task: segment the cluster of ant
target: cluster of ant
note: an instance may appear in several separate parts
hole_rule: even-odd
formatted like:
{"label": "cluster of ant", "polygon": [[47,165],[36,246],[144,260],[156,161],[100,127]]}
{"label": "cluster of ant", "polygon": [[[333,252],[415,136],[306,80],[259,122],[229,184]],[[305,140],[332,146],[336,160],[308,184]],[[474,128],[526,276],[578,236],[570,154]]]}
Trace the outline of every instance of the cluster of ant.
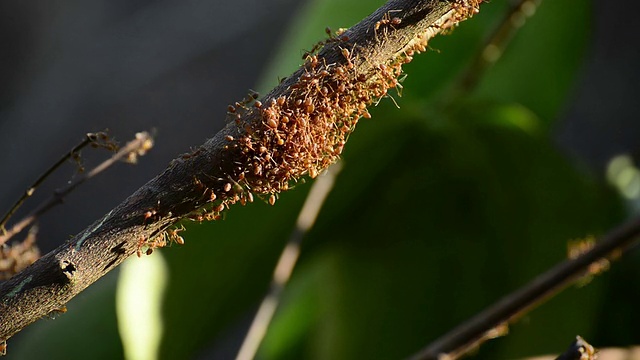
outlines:
{"label": "cluster of ant", "polygon": [[452,3],[454,18],[451,20],[456,24],[459,22],[471,17],[479,12],[479,8],[480,4],[487,0],[459,0]]}
{"label": "cluster of ant", "polygon": [[[400,87],[398,77],[402,75],[401,65],[412,59],[408,54],[397,61],[379,65],[366,73],[358,73],[358,66],[365,61],[354,55],[355,45],[349,47],[347,37],[339,33],[338,37],[331,37],[306,54],[305,63],[294,82],[289,85],[285,94],[258,101],[256,94],[250,94],[248,101],[229,106],[229,114],[234,116],[239,126],[245,126],[243,134],[237,138],[227,135],[228,147],[239,149],[243,155],[241,179],[235,180],[242,183],[238,194],[252,193],[269,195],[269,203],[273,204],[279,192],[289,189],[291,183],[305,175],[314,178],[323,170],[338,159],[350,134],[354,129],[360,118],[372,118],[367,108],[387,95],[388,88]],[[328,43],[335,43],[345,61],[329,64],[314,51]],[[241,119],[246,111],[258,112],[261,119],[259,123],[250,125],[242,124]],[[399,20],[387,20],[391,23],[399,24]]]}
{"label": "cluster of ant", "polygon": [[384,14],[381,20],[377,21],[374,26],[374,30],[376,39],[378,38],[378,32],[382,26],[383,29],[386,35],[387,29],[388,25],[389,26],[393,29],[397,26],[401,24],[401,19],[398,17],[391,17],[390,14],[392,12],[397,12],[395,11],[391,11]]}
{"label": "cluster of ant", "polygon": [[143,248],[147,247],[146,248],[145,254],[150,255],[153,253],[154,249],[164,247],[172,243],[175,243],[181,245],[185,244],[184,238],[178,234],[186,229],[182,226],[178,227],[166,230],[159,235],[149,240],[145,236],[141,236],[138,241],[138,245],[136,253],[138,257],[141,257],[143,253]]}
{"label": "cluster of ant", "polygon": [[[254,202],[254,196],[245,176],[245,172],[242,171],[242,167],[237,167],[238,173],[235,180],[230,176],[226,179],[217,179],[223,183],[219,194],[216,194],[212,188],[206,187],[199,179],[194,179],[194,185],[203,191],[202,197],[207,204],[187,216],[190,220],[201,222],[215,220],[219,220],[222,216],[222,212],[231,205],[238,203],[244,206],[248,203]],[[273,205],[275,202],[275,195],[272,194],[268,201]],[[232,141],[228,136],[227,141]]]}
{"label": "cluster of ant", "polygon": [[76,164],[78,174],[79,173],[83,173],[85,169],[80,149],[87,145],[93,148],[103,148],[111,152],[116,152],[120,149],[116,142],[109,137],[106,131],[101,132],[93,133],[87,133],[85,141],[79,146],[73,149],[68,155],[71,160]]}

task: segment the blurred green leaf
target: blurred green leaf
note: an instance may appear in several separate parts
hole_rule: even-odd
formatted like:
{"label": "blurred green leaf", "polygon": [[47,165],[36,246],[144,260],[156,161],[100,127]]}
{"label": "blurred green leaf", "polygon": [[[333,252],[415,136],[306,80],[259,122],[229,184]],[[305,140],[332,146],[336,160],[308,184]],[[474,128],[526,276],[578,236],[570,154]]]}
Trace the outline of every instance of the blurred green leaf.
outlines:
{"label": "blurred green leaf", "polygon": [[571,89],[575,86],[574,81],[581,66],[584,53],[589,39],[591,20],[590,12],[591,3],[579,0],[569,0],[565,1],[543,1],[536,13],[518,32],[516,36],[505,52],[498,65],[491,68],[483,78],[475,94],[479,97],[495,99],[504,102],[516,102],[529,108],[541,118],[547,126],[555,120]]}
{"label": "blurred green leaf", "polygon": [[[611,194],[573,170],[545,138],[509,124],[516,118],[532,120],[530,111],[511,105],[468,104],[449,116],[445,125],[431,126],[428,119],[403,119],[398,115],[393,121],[373,120],[362,123],[345,155],[345,167],[309,239],[305,251],[308,257],[292,284],[286,303],[273,326],[278,336],[271,334],[264,346],[264,359],[350,359],[359,358],[396,359],[405,357],[565,257],[567,240],[603,232],[620,212],[601,213],[601,208],[616,209]],[[597,280],[586,288],[569,292],[547,304],[490,352],[481,352],[479,358],[507,358],[556,349],[577,333],[588,334],[593,330],[594,311],[600,289]],[[271,345],[279,336],[304,344]],[[315,321],[314,325],[284,327],[281,321],[287,323]],[[481,110],[498,115],[487,121],[473,114],[485,114]],[[315,295],[315,313],[310,314],[309,293]],[[304,311],[287,309],[300,307],[298,300],[307,307]],[[291,319],[297,313],[307,319]],[[575,296],[580,297],[580,307],[575,304]],[[360,142],[379,146],[360,146]]]}
{"label": "blurred green leaf", "polygon": [[[556,262],[563,258],[567,239],[603,230],[613,217],[603,217],[596,211],[609,199],[600,187],[584,179],[559,155],[543,134],[569,87],[586,37],[586,28],[574,25],[569,33],[562,29],[585,21],[587,5],[573,4],[572,15],[534,34],[519,34],[503,59],[510,67],[508,71],[499,70],[502,62],[487,74],[473,98],[442,108],[425,105],[448,89],[507,8],[506,1],[496,1],[449,36],[436,38],[431,46],[441,51],[420,56],[405,69],[409,73],[399,111],[388,103],[374,114],[380,120],[362,123],[346,147],[346,169],[309,240],[305,259],[262,349],[264,358],[307,358],[334,359],[403,357]],[[207,256],[199,261],[216,267],[212,289],[199,298],[207,305],[190,301],[188,307],[199,315],[168,312],[168,326],[186,333],[169,335],[179,346],[167,345],[166,357],[171,357],[190,347],[205,343],[205,333],[215,336],[236,316],[251,307],[266,288],[273,263],[291,228],[299,203],[290,208],[280,202],[281,223],[275,224],[273,208],[261,214],[249,208],[231,212],[228,220],[211,228],[216,237],[227,238],[242,228],[242,240],[219,239],[194,253]],[[376,7],[348,1],[314,1],[302,12],[267,75],[262,89],[271,88],[277,77],[288,74],[302,62],[297,55],[325,36],[322,29],[352,25]],[[531,47],[549,46],[548,59],[566,58],[539,69],[541,82],[554,78],[553,100],[537,104],[536,95],[550,96],[544,88],[520,92],[523,98],[509,97],[512,89],[492,89],[514,79],[514,67],[522,72],[529,67]],[[566,301],[547,311],[575,320],[554,328],[557,332],[589,328],[590,316],[598,288],[591,285],[583,308],[566,311]],[[527,327],[511,343],[518,344],[513,356],[531,351],[519,341],[540,328]],[[184,281],[172,291],[189,293],[199,287]],[[548,5],[547,15],[541,10],[542,24],[559,5]],[[534,351],[557,343],[551,341],[535,343]],[[511,353],[508,345],[493,349],[493,353]],[[235,267],[224,262],[231,257],[239,263]],[[191,266],[183,259],[175,268]],[[251,223],[251,229],[231,223]],[[561,46],[580,37],[570,48]],[[254,228],[270,228],[269,235]],[[555,36],[552,47],[546,37]],[[212,261],[211,253],[222,257]]]}
{"label": "blurred green leaf", "polygon": [[245,207],[237,206],[227,213],[223,221],[202,224],[186,223],[187,231],[183,233],[186,243],[183,247],[174,247],[164,252],[170,271],[170,279],[163,308],[165,313],[165,338],[170,340],[163,343],[161,357],[170,359],[193,356],[241,315],[249,314],[267,288],[273,268],[294,224],[297,213],[303,202],[308,186],[301,184],[277,202],[274,208],[256,197],[256,202]]}
{"label": "blurred green leaf", "polygon": [[158,254],[152,257],[147,256],[140,258],[132,257],[126,260],[120,267],[120,274],[116,294],[116,308],[118,320],[118,328],[124,351],[126,360],[150,360],[157,359],[163,332],[163,323],[161,315],[161,306],[168,275],[166,265],[162,254]]}
{"label": "blurred green leaf", "polygon": [[386,1],[376,0],[346,0],[342,1],[330,0],[307,0],[297,16],[294,16],[293,23],[288,27],[291,29],[281,42],[281,47],[269,62],[270,64],[263,75],[262,80],[257,87],[262,92],[266,92],[278,84],[277,79],[287,76],[298,68],[303,62],[302,55],[317,43],[328,38],[325,31],[327,27],[335,31],[341,28],[347,28],[355,24],[384,4]]}

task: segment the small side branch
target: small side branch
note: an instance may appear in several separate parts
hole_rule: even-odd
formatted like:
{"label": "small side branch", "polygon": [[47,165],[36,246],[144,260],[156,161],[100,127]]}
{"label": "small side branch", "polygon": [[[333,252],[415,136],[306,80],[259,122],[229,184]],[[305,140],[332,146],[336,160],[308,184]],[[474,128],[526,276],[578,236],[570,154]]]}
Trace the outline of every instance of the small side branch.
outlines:
{"label": "small side branch", "polygon": [[[41,175],[23,194],[11,208],[7,212],[0,221],[0,232],[4,235],[6,225],[11,216],[15,213],[28,198],[32,196],[38,187],[57,169],[68,160],[78,155],[81,150],[88,145],[93,143],[106,136],[102,131],[98,133],[88,133],[83,141],[74,147]],[[0,240],[0,246],[2,243]]]}
{"label": "small side branch", "polygon": [[[124,159],[131,161],[151,148],[153,142],[150,134],[146,132],[136,133],[136,139],[130,142],[112,156],[67,186],[55,192],[53,196],[41,204],[30,214],[7,230],[3,229],[3,234],[0,235],[0,246],[4,244],[11,238],[25,229],[36,221],[38,217],[53,207],[62,203],[63,199],[76,188],[114,164],[115,163]],[[80,149],[92,142],[97,138],[95,134],[88,134],[87,139],[77,146],[44,174],[34,184],[7,214],[4,219],[8,219],[15,211],[28,197],[32,195],[33,191],[47,176]]]}
{"label": "small side branch", "polygon": [[297,220],[296,225],[284,249],[281,254],[274,271],[269,291],[262,301],[237,355],[236,360],[253,360],[266,333],[280,301],[281,295],[290,278],[299,257],[302,240],[304,236],[312,228],[326,198],[332,189],[342,165],[338,162],[330,167],[327,172],[318,178],[313,185],[302,208]]}
{"label": "small side branch", "polygon": [[499,60],[507,47],[517,32],[526,22],[528,18],[534,15],[542,0],[519,0],[512,5],[493,32],[489,35],[482,47],[474,57],[470,64],[465,70],[460,79],[454,86],[454,95],[462,94],[466,94],[472,91],[485,74],[487,70]]}
{"label": "small side branch", "polygon": [[590,250],[575,258],[564,261],[539,276],[522,288],[507,296],[493,305],[438,339],[410,358],[412,360],[456,359],[495,335],[495,330],[508,325],[548,298],[552,296],[583,276],[589,275],[591,266],[604,259],[612,260],[617,258],[636,243],[640,234],[640,217],[615,229],[601,238],[599,242]]}

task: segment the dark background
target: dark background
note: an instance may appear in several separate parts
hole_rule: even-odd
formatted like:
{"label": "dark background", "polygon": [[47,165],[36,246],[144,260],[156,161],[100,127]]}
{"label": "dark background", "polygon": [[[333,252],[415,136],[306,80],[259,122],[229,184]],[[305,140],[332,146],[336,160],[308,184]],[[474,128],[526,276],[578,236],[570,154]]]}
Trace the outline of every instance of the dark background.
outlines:
{"label": "dark background", "polygon": [[[157,132],[156,147],[135,166],[119,164],[80,188],[67,198],[65,204],[41,218],[38,242],[43,252],[49,251],[90,224],[163,169],[171,159],[200,144],[223,126],[226,105],[243,97],[249,88],[255,88],[263,72],[277,52],[292,20],[304,3],[290,0],[217,2],[213,1],[77,1],[8,1],[0,4],[0,172],[0,209],[6,209],[42,171],[83,138],[85,133],[108,128],[113,137],[124,144],[135,132],[155,128]],[[566,102],[553,124],[552,139],[580,170],[602,180],[610,157],[622,153],[640,154],[637,85],[640,81],[640,29],[635,26],[638,4],[629,0],[615,3],[593,1],[593,22],[585,25],[591,29],[591,39]],[[70,163],[37,192],[35,204],[75,176],[75,167]],[[232,332],[226,339],[211,342],[215,350],[201,352],[226,358],[225,347],[234,347],[237,341]],[[83,152],[88,167],[95,163],[106,152],[93,150]],[[243,319],[228,320],[232,329],[240,334],[251,312],[246,312]],[[383,1],[373,1],[369,8],[378,7]]]}

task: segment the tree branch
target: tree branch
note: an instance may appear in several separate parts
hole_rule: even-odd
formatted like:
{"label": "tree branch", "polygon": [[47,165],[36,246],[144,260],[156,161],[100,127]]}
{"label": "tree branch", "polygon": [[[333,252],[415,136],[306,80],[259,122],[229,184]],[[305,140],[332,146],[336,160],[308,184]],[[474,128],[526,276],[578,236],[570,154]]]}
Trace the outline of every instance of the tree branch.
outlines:
{"label": "tree branch", "polygon": [[252,97],[229,108],[230,122],[217,134],[193,152],[172,161],[167,169],[138,190],[121,204],[76,236],[0,286],[0,341],[8,339],[27,325],[61,307],[76,295],[145,245],[156,246],[163,243],[164,230],[184,217],[200,221],[219,218],[221,212],[236,202],[244,203],[252,201],[254,194],[267,197],[273,205],[278,193],[289,188],[289,184],[306,175],[314,178],[319,172],[338,159],[346,140],[360,117],[370,117],[367,108],[398,84],[397,77],[402,74],[401,66],[411,60],[414,54],[425,50],[427,41],[440,32],[450,28],[476,13],[482,0],[397,0],[389,2],[349,30],[328,40],[319,54],[307,56],[306,63],[259,101]]}

